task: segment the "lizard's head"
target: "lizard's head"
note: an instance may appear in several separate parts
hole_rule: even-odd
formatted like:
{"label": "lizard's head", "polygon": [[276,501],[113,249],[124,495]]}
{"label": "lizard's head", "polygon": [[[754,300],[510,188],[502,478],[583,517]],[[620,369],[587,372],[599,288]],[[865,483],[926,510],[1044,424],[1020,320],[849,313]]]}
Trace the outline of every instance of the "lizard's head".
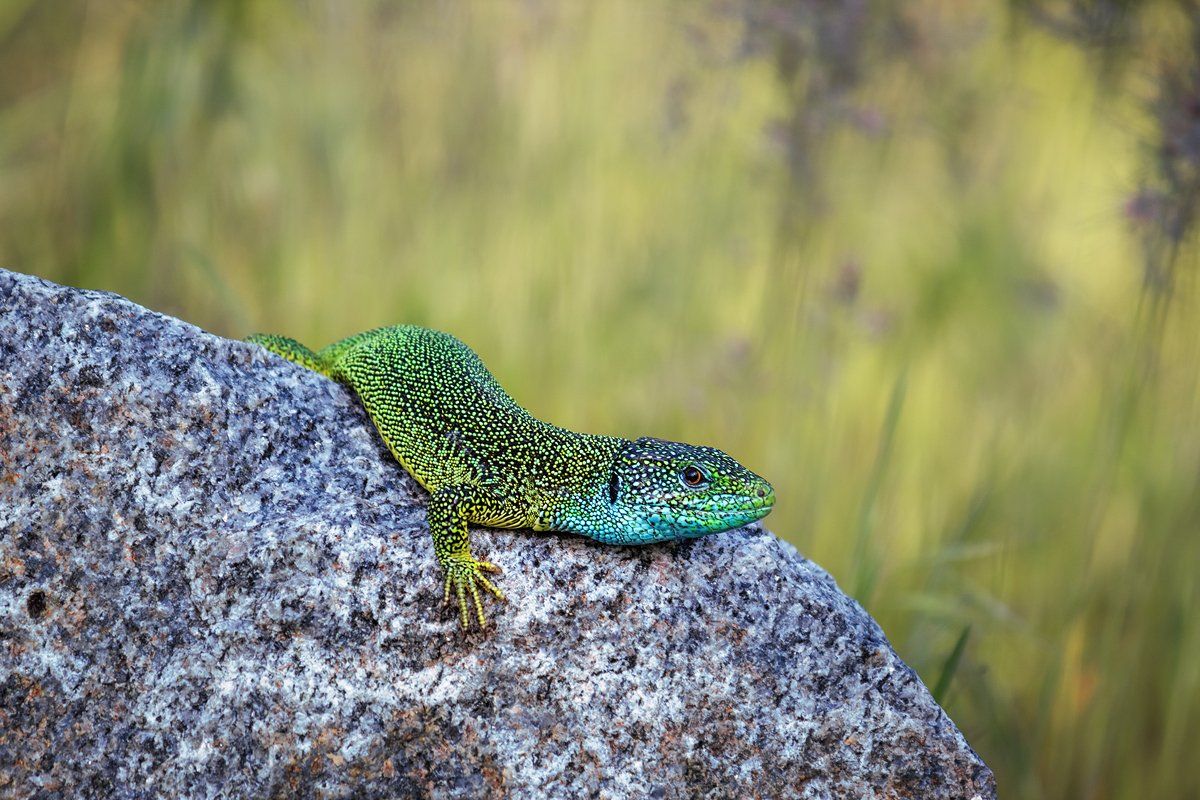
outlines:
{"label": "lizard's head", "polygon": [[692,538],[735,528],[765,517],[772,509],[775,499],[772,485],[720,450],[651,438],[642,438],[624,444],[615,456],[605,498],[611,505],[612,516],[621,522],[622,533],[632,543],[648,543],[680,538]]}

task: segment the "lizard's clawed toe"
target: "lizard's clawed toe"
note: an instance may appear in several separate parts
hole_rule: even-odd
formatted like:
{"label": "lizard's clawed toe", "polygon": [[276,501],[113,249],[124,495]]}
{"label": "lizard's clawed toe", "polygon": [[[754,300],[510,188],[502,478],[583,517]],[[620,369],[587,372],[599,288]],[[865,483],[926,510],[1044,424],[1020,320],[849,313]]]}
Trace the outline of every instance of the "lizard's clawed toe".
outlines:
{"label": "lizard's clawed toe", "polygon": [[477,619],[481,629],[486,627],[486,618],[479,589],[480,584],[500,600],[506,599],[502,591],[483,575],[483,571],[500,572],[499,568],[488,562],[478,561],[468,554],[448,559],[444,564],[446,575],[443,603],[449,601],[452,585],[457,598],[460,610],[460,621],[464,630],[470,627],[470,619],[468,593],[474,605]]}

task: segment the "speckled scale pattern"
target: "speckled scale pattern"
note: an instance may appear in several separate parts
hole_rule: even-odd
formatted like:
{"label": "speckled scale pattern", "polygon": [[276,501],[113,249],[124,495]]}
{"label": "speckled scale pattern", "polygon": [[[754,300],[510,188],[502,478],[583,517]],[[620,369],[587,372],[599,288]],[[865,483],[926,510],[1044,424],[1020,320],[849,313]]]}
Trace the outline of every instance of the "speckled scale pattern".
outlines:
{"label": "speckled scale pattern", "polygon": [[767,515],[775,499],[770,485],[719,450],[648,438],[632,440],[572,432],[536,419],[506,393],[473,350],[449,334],[417,326],[405,325],[374,329],[345,339],[316,352],[287,337],[258,334],[249,339],[281,356],[344,383],[357,395],[393,456],[432,494],[429,521],[436,556],[446,572],[446,594],[456,593],[464,627],[468,620],[468,596],[473,601],[481,627],[485,622],[479,587],[503,598],[503,593],[482,573],[498,569],[492,564],[476,560],[469,549],[468,524],[574,532],[611,544],[640,544],[693,537],[735,528]]}

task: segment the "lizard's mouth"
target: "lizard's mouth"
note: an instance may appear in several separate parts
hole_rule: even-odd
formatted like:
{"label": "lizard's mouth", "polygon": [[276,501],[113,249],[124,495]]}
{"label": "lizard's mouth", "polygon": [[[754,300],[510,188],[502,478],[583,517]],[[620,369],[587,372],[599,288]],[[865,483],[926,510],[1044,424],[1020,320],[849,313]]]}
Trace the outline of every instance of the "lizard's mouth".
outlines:
{"label": "lizard's mouth", "polygon": [[774,505],[774,493],[768,489],[762,497],[747,498],[743,495],[719,495],[708,498],[702,503],[688,504],[650,504],[643,506],[643,510],[648,514],[652,525],[674,531],[676,536],[693,537],[728,530],[746,525],[761,519],[770,513]]}
{"label": "lizard's mouth", "polygon": [[709,512],[722,520],[731,522],[738,526],[745,525],[763,518],[772,511],[774,505],[760,505],[758,506],[749,506],[737,509]]}
{"label": "lizard's mouth", "polygon": [[760,518],[770,512],[774,507],[773,496],[762,501],[748,502],[741,498],[737,504],[729,503],[719,503],[685,504],[653,503],[641,504],[641,508],[647,512],[667,515],[676,514],[703,515],[707,516],[726,517],[744,516],[748,514],[758,514]]}
{"label": "lizard's mouth", "polygon": [[707,506],[706,511],[721,516],[737,517],[749,514],[754,515],[754,519],[759,519],[767,515],[773,508],[775,501],[774,491],[771,487],[767,486],[760,490],[762,496],[730,495],[719,495],[712,499],[711,504]]}
{"label": "lizard's mouth", "polygon": [[769,505],[761,505],[753,506],[722,512],[717,512],[719,516],[738,517],[752,516],[754,520],[760,519],[768,515],[773,509],[773,504]]}

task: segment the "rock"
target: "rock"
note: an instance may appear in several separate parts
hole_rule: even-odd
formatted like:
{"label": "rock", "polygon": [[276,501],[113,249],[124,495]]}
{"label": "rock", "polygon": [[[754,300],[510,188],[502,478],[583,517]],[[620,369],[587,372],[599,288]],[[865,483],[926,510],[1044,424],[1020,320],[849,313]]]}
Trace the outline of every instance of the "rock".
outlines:
{"label": "rock", "polygon": [[441,583],[424,524],[424,494],[387,454],[353,397],[338,385],[245,343],[222,339],[109,294],[65,288],[0,270],[0,797],[757,797],[992,798],[993,776],[866,613],[826,573],[759,526],[666,546],[615,549],[575,536],[480,530],[473,534],[476,552],[501,565],[509,604],[492,603],[488,631],[460,632],[454,607],[441,604]]}

